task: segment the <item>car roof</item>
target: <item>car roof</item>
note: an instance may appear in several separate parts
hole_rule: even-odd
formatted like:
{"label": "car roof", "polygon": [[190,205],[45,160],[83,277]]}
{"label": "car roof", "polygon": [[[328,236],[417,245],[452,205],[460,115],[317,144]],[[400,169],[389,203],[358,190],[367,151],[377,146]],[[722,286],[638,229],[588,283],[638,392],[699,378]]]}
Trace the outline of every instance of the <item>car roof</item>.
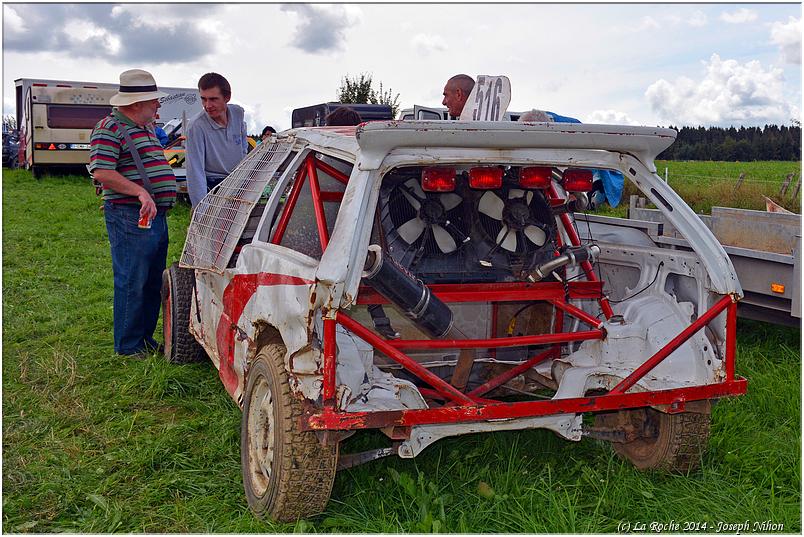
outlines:
{"label": "car roof", "polygon": [[348,156],[351,161],[356,161],[359,152],[362,169],[376,169],[388,153],[396,148],[429,147],[475,149],[509,149],[530,148],[606,150],[631,154],[646,164],[652,163],[656,156],[673,143],[677,134],[676,130],[666,128],[572,123],[489,122],[399,120],[365,122],[356,127],[310,127],[293,129],[279,134],[279,138],[289,136],[323,150],[331,149]]}

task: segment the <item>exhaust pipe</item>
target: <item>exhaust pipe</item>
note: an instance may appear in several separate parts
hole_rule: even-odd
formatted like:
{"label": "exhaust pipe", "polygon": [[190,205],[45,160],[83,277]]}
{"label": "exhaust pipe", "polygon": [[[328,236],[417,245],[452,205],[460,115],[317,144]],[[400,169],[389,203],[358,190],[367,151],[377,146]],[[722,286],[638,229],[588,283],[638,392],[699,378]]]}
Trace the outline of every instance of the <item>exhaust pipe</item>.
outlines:
{"label": "exhaust pipe", "polygon": [[362,277],[369,285],[397,306],[419,327],[435,338],[442,338],[451,333],[453,322],[453,313],[445,303],[432,294],[430,290],[424,283],[409,272],[390,256],[384,255],[379,245],[370,245]]}
{"label": "exhaust pipe", "polygon": [[600,253],[600,248],[596,245],[590,245],[566,249],[564,254],[545,263],[536,268],[529,276],[528,279],[534,282],[540,281],[559,268],[568,265],[575,265],[587,260],[592,261],[596,260]]}

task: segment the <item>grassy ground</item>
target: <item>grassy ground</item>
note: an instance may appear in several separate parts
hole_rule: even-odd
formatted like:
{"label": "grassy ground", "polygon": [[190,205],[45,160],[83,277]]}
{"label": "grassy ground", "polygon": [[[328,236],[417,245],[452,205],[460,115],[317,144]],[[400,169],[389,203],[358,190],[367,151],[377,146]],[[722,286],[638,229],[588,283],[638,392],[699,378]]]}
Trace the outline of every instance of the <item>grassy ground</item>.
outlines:
{"label": "grassy ground", "polygon": [[[239,412],[208,363],[172,367],[156,357],[142,361],[119,359],[112,351],[112,284],[110,256],[99,202],[85,178],[49,178],[37,183],[26,172],[3,170],[3,531],[8,532],[470,532],[616,532],[620,522],[716,522],[769,521],[783,524],[784,532],[801,533],[800,331],[740,321],[737,371],[750,380],[748,396],[723,401],[714,407],[712,436],[702,471],[686,476],[639,472],[613,455],[608,446],[595,441],[567,442],[546,431],[503,432],[448,439],[435,444],[414,460],[390,458],[338,473],[328,510],[316,519],[283,526],[253,519],[246,506],[239,471]],[[178,259],[189,216],[186,206],[179,206],[169,217],[171,240],[169,262]],[[366,433],[348,441],[351,448],[378,440]]]}
{"label": "grassy ground", "polygon": [[[792,212],[801,213],[801,193],[794,195],[797,181],[801,178],[801,162],[773,161],[741,162],[699,161],[656,161],[657,174],[664,178],[667,169],[668,184],[698,213],[710,214],[712,206],[732,207],[765,211],[766,205],[763,196],[768,197]],[[606,215],[626,217],[630,194],[635,194],[645,197],[631,183],[626,182],[621,204],[616,208],[606,207],[599,212]],[[795,173],[785,194],[780,195],[780,189],[788,173]],[[745,174],[743,181],[737,185],[741,173]]]}

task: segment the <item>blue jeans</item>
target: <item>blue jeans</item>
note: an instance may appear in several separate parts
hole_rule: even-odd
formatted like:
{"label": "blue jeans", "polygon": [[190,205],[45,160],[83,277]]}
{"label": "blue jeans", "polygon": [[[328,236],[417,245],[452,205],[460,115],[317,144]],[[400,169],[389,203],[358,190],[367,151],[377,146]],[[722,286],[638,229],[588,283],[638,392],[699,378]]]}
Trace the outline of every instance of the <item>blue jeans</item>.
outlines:
{"label": "blue jeans", "polygon": [[114,279],[114,351],[119,354],[134,354],[148,348],[157,348],[157,343],[153,337],[160,311],[162,273],[165,269],[168,244],[168,233],[165,211],[161,209],[153,220],[151,229],[138,229],[139,205],[124,205],[105,202],[104,211],[110,244]]}

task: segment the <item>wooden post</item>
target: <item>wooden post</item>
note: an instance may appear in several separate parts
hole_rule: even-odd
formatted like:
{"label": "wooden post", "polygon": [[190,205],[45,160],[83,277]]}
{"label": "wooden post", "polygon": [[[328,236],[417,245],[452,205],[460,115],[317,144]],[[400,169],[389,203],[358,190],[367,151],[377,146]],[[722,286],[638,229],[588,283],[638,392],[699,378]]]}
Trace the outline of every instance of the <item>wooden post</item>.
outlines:
{"label": "wooden post", "polygon": [[734,191],[736,192],[738,190],[742,183],[745,177],[745,173],[741,172],[737,181],[734,187]]}
{"label": "wooden post", "polygon": [[794,173],[788,173],[780,189],[779,194],[780,197],[785,195],[786,194],[793,177]]}
{"label": "wooden post", "polygon": [[801,179],[800,175],[799,175],[796,180],[795,189],[794,188],[794,193],[791,198],[791,199],[795,199],[798,197],[801,185]]}

